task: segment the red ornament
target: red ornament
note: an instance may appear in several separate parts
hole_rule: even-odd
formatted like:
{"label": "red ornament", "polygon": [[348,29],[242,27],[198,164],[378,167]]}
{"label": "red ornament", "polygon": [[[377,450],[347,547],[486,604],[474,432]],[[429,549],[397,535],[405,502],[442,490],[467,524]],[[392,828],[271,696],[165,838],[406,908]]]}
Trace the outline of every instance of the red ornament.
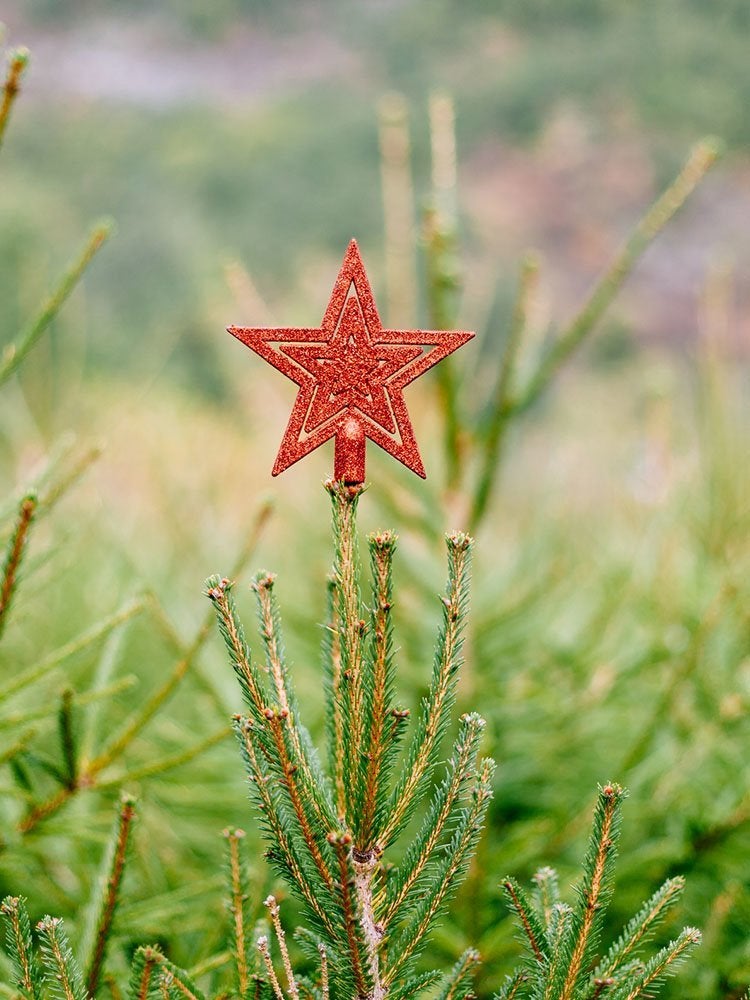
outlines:
{"label": "red ornament", "polygon": [[365,438],[369,438],[424,479],[425,473],[403,395],[403,388],[474,336],[466,331],[383,330],[356,241],[352,240],[347,250],[320,328],[252,328],[228,327],[228,331],[298,385],[299,390],[272,473],[277,475],[332,437],[336,437],[334,479],[348,483],[362,483],[365,479]]}

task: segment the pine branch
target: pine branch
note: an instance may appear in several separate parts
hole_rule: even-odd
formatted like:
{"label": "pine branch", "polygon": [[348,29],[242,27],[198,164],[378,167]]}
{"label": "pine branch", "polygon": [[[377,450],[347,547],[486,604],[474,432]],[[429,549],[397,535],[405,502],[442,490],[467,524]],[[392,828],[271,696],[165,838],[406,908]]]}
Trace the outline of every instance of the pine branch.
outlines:
{"label": "pine branch", "polygon": [[128,989],[128,1000],[148,1000],[158,992],[162,1000],[206,1000],[205,996],[196,986],[189,974],[169,961],[157,947],[147,946],[138,948],[133,958]]}
{"label": "pine branch", "polygon": [[683,879],[671,879],[653,895],[629,923],[598,966],[592,969],[592,957],[597,947],[601,924],[612,893],[613,871],[621,808],[625,793],[619,786],[610,784],[600,790],[581,884],[576,889],[578,900],[575,909],[557,900],[557,874],[550,868],[541,869],[534,877],[538,913],[534,912],[520,889],[509,879],[504,885],[524,937],[530,959],[506,983],[496,1000],[525,996],[529,1000],[632,1000],[654,996],[653,991],[701,936],[690,927],[646,964],[634,956],[683,889]]}
{"label": "pine branch", "polygon": [[[133,674],[120,679],[104,688],[100,688],[81,692],[72,691],[70,695],[71,704],[77,706],[83,706],[109,699],[137,684],[137,679]],[[60,698],[32,709],[10,712],[0,716],[0,730],[28,723],[28,722],[60,715]],[[64,776],[61,780],[65,783]]]}
{"label": "pine branch", "polygon": [[426,971],[411,977],[405,981],[394,984],[389,990],[388,995],[389,1000],[407,1000],[407,998],[417,997],[424,994],[424,990],[431,990],[441,981],[442,977],[439,972],[433,971]]}
{"label": "pine branch", "polygon": [[108,990],[111,998],[111,1000],[125,1000],[118,984],[112,975],[106,975],[104,978],[104,983]]}
{"label": "pine branch", "polygon": [[43,802],[34,805],[18,823],[17,830],[22,835],[28,834],[40,823],[59,810],[76,792],[77,788],[63,787]]}
{"label": "pine branch", "polygon": [[232,951],[236,976],[236,987],[240,997],[245,997],[249,984],[249,970],[247,952],[246,926],[248,921],[248,897],[247,886],[248,882],[246,864],[240,848],[241,841],[245,836],[244,830],[227,828],[224,832],[227,842],[228,891],[229,889],[228,908],[232,918]]}
{"label": "pine branch", "polygon": [[543,963],[549,958],[545,931],[521,887],[514,879],[507,878],[502,882],[502,887],[508,898],[509,905],[516,915],[532,953],[537,962]]}
{"label": "pine branch", "polygon": [[18,691],[37,682],[42,677],[52,675],[55,670],[70,658],[88,647],[107,635],[121,624],[142,612],[146,605],[145,598],[138,598],[129,602],[117,612],[81,634],[50,654],[37,664],[17,674],[0,689],[0,704]]}
{"label": "pine branch", "polygon": [[[112,740],[91,762],[88,769],[91,776],[95,776],[121,756],[150,721],[172,696],[187,673],[193,666],[211,632],[214,617],[213,613],[209,612],[187,648],[174,666],[172,673],[161,687],[134,713]],[[243,542],[233,569],[233,576],[241,573],[252,556],[270,516],[271,506],[267,501],[260,505]]]}
{"label": "pine branch", "polygon": [[634,986],[627,982],[619,989],[612,993],[611,1000],[635,1000],[640,997],[650,997],[652,989],[657,986],[668,976],[674,973],[689,951],[699,944],[701,940],[701,933],[697,929],[689,927],[683,930],[678,938],[662,949],[650,961],[646,963],[639,981]]}
{"label": "pine branch", "polygon": [[[232,960],[232,954],[227,949],[206,957],[198,962],[187,970],[189,977],[194,980],[209,973],[216,971],[230,964]],[[225,998],[230,994],[223,994]]]}
{"label": "pine branch", "polygon": [[330,1000],[329,972],[328,969],[328,958],[326,948],[321,943],[318,947],[319,949],[321,972],[321,988],[322,1000]]}
{"label": "pine branch", "polygon": [[560,367],[564,364],[595,327],[645,250],[682,206],[718,158],[719,152],[717,144],[711,140],[704,140],[697,145],[677,177],[650,208],[638,224],[613,263],[597,284],[586,303],[570,324],[559,336],[524,389],[511,401],[510,406],[514,413],[524,412],[535,403]]}
{"label": "pine branch", "polygon": [[571,907],[563,903],[555,903],[551,909],[549,927],[545,936],[548,945],[549,957],[541,971],[536,967],[531,970],[530,980],[538,982],[538,991],[544,1000],[556,1000],[559,994],[559,981],[570,961],[569,947],[568,943],[573,926],[574,913]]}
{"label": "pine branch", "polygon": [[15,528],[6,552],[0,585],[0,638],[4,630],[7,613],[14,595],[19,568],[27,545],[29,531],[37,506],[37,498],[35,494],[27,494],[20,503]]}
{"label": "pine branch", "polygon": [[258,669],[253,663],[245,637],[244,630],[232,594],[232,583],[229,579],[212,576],[207,579],[205,586],[205,593],[212,602],[221,634],[254,724],[262,726],[270,700],[266,685]]}
{"label": "pine branch", "polygon": [[475,968],[480,963],[480,956],[476,950],[468,949],[460,957],[452,969],[447,975],[441,989],[434,1000],[464,1000],[472,995],[473,984],[471,978]]}
{"label": "pine branch", "polygon": [[508,332],[501,355],[499,373],[490,407],[487,429],[481,444],[481,463],[477,484],[472,496],[468,523],[471,533],[476,532],[485,514],[498,474],[503,445],[510,422],[510,402],[514,386],[517,356],[528,325],[528,316],[530,304],[538,283],[539,263],[535,254],[527,254],[522,260],[518,291]]}
{"label": "pine branch", "polygon": [[329,769],[334,778],[336,808],[338,816],[343,820],[346,812],[346,793],[344,785],[344,764],[343,675],[341,660],[338,587],[335,578],[330,576],[327,583],[326,623],[324,627],[322,653],[326,702],[326,731],[328,746]]}
{"label": "pine branch", "polygon": [[619,785],[609,784],[600,789],[589,848],[584,864],[584,880],[578,890],[579,904],[575,911],[571,926],[570,945],[570,958],[562,985],[560,1000],[572,1000],[581,976],[585,974],[597,941],[603,915],[612,892],[612,872],[615,860],[622,800],[624,796],[623,789]]}
{"label": "pine branch", "polygon": [[593,974],[596,979],[607,979],[613,977],[626,960],[633,958],[642,944],[649,938],[664,915],[679,898],[684,888],[685,882],[683,877],[675,877],[665,882],[652,896],[626,926],[619,939],[612,946],[606,956],[596,968]]}
{"label": "pine branch", "polygon": [[20,80],[28,65],[29,59],[29,51],[24,48],[18,48],[9,52],[8,61],[8,67],[2,91],[2,97],[0,101],[0,146],[1,146],[13,106],[20,90]]}
{"label": "pine branch", "polygon": [[205,996],[196,986],[186,971],[178,967],[160,955],[159,960],[160,969],[159,976],[159,985],[163,996],[172,1000],[206,1000]]}
{"label": "pine branch", "polygon": [[549,867],[543,867],[537,871],[533,877],[534,889],[534,897],[537,908],[538,914],[545,927],[549,929],[553,906],[560,901],[559,892],[558,876],[556,871]]}
{"label": "pine branch", "polygon": [[380,966],[380,948],[384,933],[384,925],[376,919],[374,901],[373,882],[379,867],[378,854],[372,850],[362,853],[354,846],[351,853],[351,861],[354,874],[353,883],[367,958],[367,967],[372,986],[369,995],[370,1000],[382,1000],[385,994],[381,981]]}
{"label": "pine branch", "polygon": [[219,730],[184,750],[162,758],[138,768],[127,770],[110,778],[95,779],[94,786],[101,791],[109,788],[126,786],[149,777],[160,776],[197,758],[211,748],[225,741],[231,730],[228,726],[222,726]]}
{"label": "pine branch", "polygon": [[150,946],[138,948],[132,961],[128,992],[128,1000],[147,1000],[153,991],[152,984],[153,975],[163,957],[157,949]]}
{"label": "pine branch", "polygon": [[24,733],[13,743],[8,746],[0,752],[0,765],[12,760],[17,755],[21,753],[33,740],[38,732],[34,729],[29,729]]}
{"label": "pine branch", "polygon": [[113,232],[113,224],[107,220],[99,223],[93,230],[82,252],[62,278],[57,287],[45,304],[41,312],[19,336],[17,341],[6,346],[0,360],[0,387],[13,375],[47,329],[81,278],[84,272],[97,252]]}
{"label": "pine branch", "polygon": [[289,715],[267,707],[265,714],[265,718],[271,734],[277,757],[272,762],[273,769],[279,771],[279,780],[288,795],[292,810],[309,853],[323,881],[330,892],[334,893],[334,878],[329,867],[329,859],[324,854],[323,844],[327,841],[327,834],[320,826],[318,817],[311,816],[307,804],[311,797],[303,792],[303,784],[298,767],[292,760],[289,743]]}
{"label": "pine branch", "polygon": [[389,717],[394,683],[392,606],[393,602],[392,565],[396,544],[396,536],[391,532],[381,532],[368,538],[373,582],[373,605],[367,653],[367,682],[365,686],[365,773],[361,788],[359,806],[355,814],[355,846],[358,852],[365,854],[375,849],[379,832],[384,822],[387,799],[389,768],[393,755],[388,753],[393,744]]}
{"label": "pine branch", "polygon": [[275,997],[279,1000],[285,1000],[284,994],[275,971],[271,957],[269,947],[267,936],[261,936],[257,942],[257,947],[262,957]]}
{"label": "pine branch", "polygon": [[521,970],[516,972],[511,976],[506,978],[505,982],[498,993],[494,995],[493,1000],[512,1000],[520,996],[520,992],[522,988],[526,983],[529,977],[525,971]]}
{"label": "pine branch", "polygon": [[256,575],[251,586],[257,596],[259,623],[265,650],[267,667],[272,683],[270,703],[277,711],[282,720],[290,767],[306,822],[317,829],[316,839],[323,841],[328,832],[336,826],[338,821],[334,805],[329,793],[327,779],[321,770],[317,755],[309,735],[302,724],[298,707],[288,676],[283,645],[280,614],[274,591],[274,575],[264,572]]}
{"label": "pine branch", "polygon": [[430,862],[434,860],[444,834],[452,828],[458,818],[457,811],[461,809],[460,798],[474,773],[479,745],[485,724],[483,719],[475,714],[462,716],[460,731],[443,781],[435,792],[418,834],[408,849],[404,860],[389,881],[389,898],[381,922],[386,929],[406,911],[414,897],[421,892],[421,878],[426,872],[431,877],[432,873],[428,871]]}
{"label": "pine branch", "polygon": [[89,924],[90,930],[80,952],[86,956],[85,960],[87,992],[90,998],[97,995],[116,910],[118,904],[132,824],[135,814],[135,800],[129,796],[123,796],[109,848],[105,857],[104,866],[105,876],[102,880],[100,891]]}
{"label": "pine branch", "polygon": [[45,488],[40,490],[39,508],[41,512],[48,513],[85,474],[92,465],[101,457],[102,449],[101,445],[94,445],[85,449],[71,464],[58,479],[51,482],[45,483]]}
{"label": "pine branch", "polygon": [[262,570],[253,578],[251,589],[256,592],[260,634],[265,648],[267,668],[270,674],[278,708],[282,711],[289,713],[291,709],[288,677],[282,637],[280,614],[274,591],[275,576]]}
{"label": "pine branch", "polygon": [[327,889],[316,874],[299,854],[296,839],[288,835],[291,825],[278,798],[278,786],[272,783],[264,760],[257,749],[252,720],[235,717],[235,726],[240,742],[250,779],[252,792],[261,814],[264,831],[271,845],[267,855],[282,876],[305,904],[314,922],[332,943],[337,940],[336,913],[330,911]]}
{"label": "pine branch", "polygon": [[42,959],[45,970],[45,984],[52,996],[59,1000],[88,1000],[81,970],[73,955],[61,919],[46,916],[36,925],[40,936]]}
{"label": "pine branch", "polygon": [[361,937],[361,929],[357,918],[356,903],[352,891],[354,881],[350,867],[350,851],[352,839],[349,833],[337,834],[332,832],[329,839],[334,849],[339,868],[338,888],[343,906],[348,961],[351,965],[351,970],[358,1000],[365,1000],[369,995],[369,985],[365,977],[365,960],[362,953],[364,949]]}
{"label": "pine branch", "polygon": [[[476,754],[483,724],[477,715],[464,717],[447,775],[435,792],[427,818],[399,873],[392,914],[405,924],[389,950],[395,964],[385,970],[383,911],[388,899],[383,887],[384,824],[391,840],[428,786],[452,709],[467,601],[470,539],[461,533],[447,537],[449,578],[429,697],[424,700],[420,721],[398,789],[386,790],[396,745],[408,713],[391,708],[393,681],[391,608],[393,603],[391,572],[395,536],[387,532],[369,538],[374,593],[368,629],[360,597],[355,512],[363,488],[328,482],[334,520],[335,570],[328,587],[328,622],[324,642],[328,731],[336,804],[299,715],[285,661],[273,576],[263,572],[254,578],[266,670],[253,663],[227,578],[211,577],[206,585],[231,662],[240,684],[250,714],[235,721],[272,865],[304,903],[323,940],[301,936],[306,952],[318,947],[325,993],[375,1000],[411,995],[437,975],[396,980],[399,972],[414,956],[465,868],[474,849],[489,801],[493,762],[483,761],[476,774]],[[285,993],[273,971],[267,934],[261,936],[256,994],[271,993],[279,1000]],[[269,901],[291,992],[314,995],[315,984],[293,978],[275,903]],[[472,794],[462,801],[471,781]]]}
{"label": "pine branch", "polygon": [[0,905],[0,914],[4,917],[6,926],[6,947],[13,966],[14,984],[31,1000],[42,1000],[43,992],[42,975],[33,948],[30,923],[25,898],[7,896]]}
{"label": "pine branch", "polygon": [[448,724],[454,697],[458,671],[461,663],[462,635],[468,611],[469,564],[472,539],[463,533],[454,533],[446,537],[448,552],[448,582],[446,595],[443,599],[443,621],[435,656],[432,680],[429,693],[422,703],[419,721],[409,749],[402,776],[390,798],[387,822],[381,836],[382,848],[390,844],[402,827],[408,815],[427,789],[426,779],[434,765],[441,741]]}
{"label": "pine branch", "polygon": [[386,986],[391,985],[406,963],[418,952],[430,927],[455,888],[475,849],[492,795],[492,779],[495,767],[493,760],[486,759],[481,762],[469,805],[457,823],[454,834],[440,862],[435,865],[433,880],[413,914],[390,948],[394,960],[382,977]]}
{"label": "pine branch", "polygon": [[340,630],[339,653],[341,660],[341,707],[343,744],[341,757],[342,781],[345,793],[346,817],[350,824],[357,810],[357,802],[362,774],[362,757],[365,726],[364,716],[363,641],[366,624],[364,619],[359,584],[359,561],[356,528],[356,515],[359,498],[363,490],[362,486],[351,486],[330,480],[325,483],[332,502],[335,549],[334,576],[336,584],[335,592],[338,600],[337,618]]}
{"label": "pine branch", "polygon": [[264,902],[269,911],[279,947],[285,972],[289,994],[292,1000],[299,1000],[299,991],[293,970],[286,942],[286,936],[280,920],[280,908],[276,899],[273,895],[269,895]]}
{"label": "pine branch", "polygon": [[64,771],[63,772],[66,786],[71,789],[75,787],[78,779],[78,749],[73,716],[74,693],[69,687],[62,692],[58,714],[58,730],[61,753]]}

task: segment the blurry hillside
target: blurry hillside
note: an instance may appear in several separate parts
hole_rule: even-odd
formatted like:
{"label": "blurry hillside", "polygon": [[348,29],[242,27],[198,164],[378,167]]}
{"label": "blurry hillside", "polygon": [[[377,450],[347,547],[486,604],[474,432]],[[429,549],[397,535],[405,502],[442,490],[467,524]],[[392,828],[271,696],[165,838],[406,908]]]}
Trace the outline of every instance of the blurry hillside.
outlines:
{"label": "blurry hillside", "polygon": [[[544,253],[544,296],[554,304],[554,319],[565,319],[637,216],[699,135],[713,132],[727,141],[732,155],[645,260],[613,319],[641,339],[684,345],[696,336],[696,303],[708,268],[719,259],[748,258],[750,197],[746,4],[687,0],[617,4],[598,0],[514,0],[468,4],[419,0],[356,4],[329,2],[87,3],[7,2],[2,13],[13,41],[30,45],[35,56],[0,192],[0,251],[17,259],[3,278],[4,325],[45,278],[24,265],[42,245],[66,246],[85,220],[106,210],[117,218],[121,237],[87,284],[85,364],[142,378],[165,365],[167,377],[225,398],[229,350],[220,330],[227,321],[315,321],[343,246],[355,234],[382,293],[382,226],[376,107],[384,92],[399,90],[409,100],[417,203],[428,186],[427,100],[431,90],[448,89],[457,104],[460,200],[467,269],[463,324],[481,327],[499,279],[501,301],[509,297],[520,252],[531,245]],[[254,317],[228,294],[222,267],[236,259],[246,267],[268,312],[257,302]],[[732,333],[738,344],[747,342],[746,319]]]}

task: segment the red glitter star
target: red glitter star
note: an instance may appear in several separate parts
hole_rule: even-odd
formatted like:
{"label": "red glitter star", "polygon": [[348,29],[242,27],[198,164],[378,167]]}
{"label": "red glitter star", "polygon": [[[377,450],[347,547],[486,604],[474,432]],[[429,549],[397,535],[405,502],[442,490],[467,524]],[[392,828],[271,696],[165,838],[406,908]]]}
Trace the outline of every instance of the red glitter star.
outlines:
{"label": "red glitter star", "polygon": [[347,250],[320,328],[251,328],[229,327],[228,331],[298,385],[299,390],[272,473],[274,477],[329,439],[335,437],[335,479],[349,483],[365,482],[365,438],[369,438],[424,479],[425,473],[403,395],[403,388],[475,335],[466,331],[383,330],[356,241],[352,240]]}

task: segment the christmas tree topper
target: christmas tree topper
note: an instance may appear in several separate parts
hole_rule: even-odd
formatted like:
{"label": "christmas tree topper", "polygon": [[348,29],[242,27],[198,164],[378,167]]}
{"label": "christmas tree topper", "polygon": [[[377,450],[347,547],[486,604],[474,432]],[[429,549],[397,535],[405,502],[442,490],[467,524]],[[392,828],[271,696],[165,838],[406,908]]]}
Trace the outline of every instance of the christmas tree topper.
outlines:
{"label": "christmas tree topper", "polygon": [[334,479],[351,485],[365,481],[365,443],[367,437],[424,479],[425,472],[403,395],[405,387],[475,335],[466,331],[392,330],[383,329],[356,241],[350,241],[320,328],[255,328],[229,327],[228,331],[298,385],[299,389],[272,473],[274,477],[334,436],[335,440]]}

